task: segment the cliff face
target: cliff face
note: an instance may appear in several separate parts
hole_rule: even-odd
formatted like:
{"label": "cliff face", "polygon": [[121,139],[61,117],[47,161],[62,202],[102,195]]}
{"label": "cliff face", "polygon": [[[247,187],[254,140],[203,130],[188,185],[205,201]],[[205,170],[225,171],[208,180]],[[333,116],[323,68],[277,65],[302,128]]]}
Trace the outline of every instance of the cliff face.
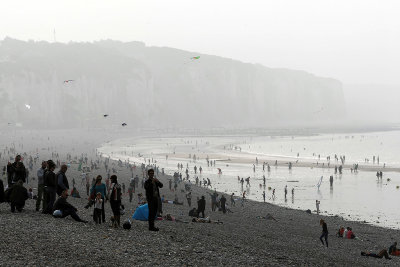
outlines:
{"label": "cliff face", "polygon": [[[295,123],[334,120],[345,115],[345,105],[341,83],[332,79],[322,78],[300,71],[267,68],[261,65],[247,64],[228,59],[168,48],[148,47],[138,42],[124,43],[113,41],[104,41],[93,43],[71,43],[67,44],[40,42],[25,42],[9,39],[0,42],[0,123],[17,122],[24,124],[73,127],[85,127],[89,124],[102,125],[118,124],[123,122],[145,126],[163,127],[168,126],[199,127],[210,126],[258,126],[262,127],[275,124],[288,125]],[[102,114],[110,114],[106,123]],[[200,56],[199,60],[190,60],[194,56]],[[31,105],[30,109],[26,108],[25,104]],[[63,83],[70,79],[75,81]]]}

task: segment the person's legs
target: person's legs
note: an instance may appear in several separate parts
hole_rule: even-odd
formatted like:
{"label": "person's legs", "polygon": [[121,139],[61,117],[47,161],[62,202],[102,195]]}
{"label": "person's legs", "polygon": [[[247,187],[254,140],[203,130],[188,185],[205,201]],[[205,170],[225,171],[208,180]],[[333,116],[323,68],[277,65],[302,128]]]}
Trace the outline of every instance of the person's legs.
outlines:
{"label": "person's legs", "polygon": [[149,224],[149,228],[150,230],[155,228],[154,223],[155,218],[157,211],[158,202],[155,199],[154,201],[150,201],[148,202],[149,214],[149,219],[148,217]]}
{"label": "person's legs", "polygon": [[385,257],[385,259],[390,259],[390,258],[386,249],[381,250],[378,254],[378,257],[381,258]]}
{"label": "person's legs", "polygon": [[25,204],[23,203],[19,204],[16,204],[16,208],[18,212],[22,212],[23,208]]}
{"label": "person's legs", "polygon": [[49,189],[48,194],[47,213],[52,214],[53,206],[55,201],[56,195],[56,194],[55,190],[51,189]]}
{"label": "person's legs", "polygon": [[105,199],[103,199],[101,213],[101,218],[103,223],[105,223],[105,210],[104,205]]}
{"label": "person's legs", "polygon": [[75,211],[76,210],[71,209],[67,209],[62,211],[62,215],[61,218],[64,218],[68,216],[70,216],[76,221],[80,222],[84,221],[80,219],[80,218]]}
{"label": "person's legs", "polygon": [[325,235],[325,233],[322,233],[321,237],[320,235],[320,240],[323,245],[324,245],[324,243],[322,239]]}
{"label": "person's legs", "polygon": [[325,233],[325,239],[326,245],[328,248],[328,233]]}
{"label": "person's legs", "polygon": [[43,199],[43,187],[45,186],[41,185],[38,185],[38,191],[36,203],[36,211],[39,211],[40,207],[41,200],[43,202],[44,202]]}

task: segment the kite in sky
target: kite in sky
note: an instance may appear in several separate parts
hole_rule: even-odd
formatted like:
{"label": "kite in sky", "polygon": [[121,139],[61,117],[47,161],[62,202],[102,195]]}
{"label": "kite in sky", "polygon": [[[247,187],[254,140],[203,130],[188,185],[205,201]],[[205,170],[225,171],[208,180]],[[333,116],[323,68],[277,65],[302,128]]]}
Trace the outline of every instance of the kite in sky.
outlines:
{"label": "kite in sky", "polygon": [[62,83],[66,84],[64,83],[68,83],[73,81],[75,80],[66,80]]}
{"label": "kite in sky", "polygon": [[28,109],[32,108],[31,107],[30,105],[26,104],[25,103],[25,107]]}
{"label": "kite in sky", "polygon": [[201,57],[199,56],[195,56],[197,57],[193,57],[190,59],[195,60],[197,60]]}
{"label": "kite in sky", "polygon": [[123,128],[124,127],[128,125],[126,123],[122,123]]}
{"label": "kite in sky", "polygon": [[108,117],[109,115],[108,114],[104,114],[103,117]]}

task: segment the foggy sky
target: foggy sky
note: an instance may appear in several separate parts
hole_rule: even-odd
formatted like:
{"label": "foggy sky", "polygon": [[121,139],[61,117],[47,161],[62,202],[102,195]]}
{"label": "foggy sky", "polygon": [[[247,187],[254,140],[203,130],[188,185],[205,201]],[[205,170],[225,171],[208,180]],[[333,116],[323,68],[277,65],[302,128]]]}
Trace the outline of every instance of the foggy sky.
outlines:
{"label": "foggy sky", "polygon": [[186,0],[147,0],[143,1],[75,0],[61,1],[47,0],[23,1],[1,1],[0,14],[0,40],[9,37],[25,40],[42,40],[53,41],[53,29],[56,28],[56,39],[60,42],[112,39],[124,41],[142,41],[149,45],[172,47],[209,54],[223,56],[251,63],[260,63],[269,67],[300,69],[322,76],[336,78],[345,83],[366,84],[400,84],[400,77],[397,73],[400,66],[400,15],[400,1],[340,0],[331,1],[311,0],[294,1],[280,0],[269,1],[265,0],[255,1],[213,0],[192,1]]}

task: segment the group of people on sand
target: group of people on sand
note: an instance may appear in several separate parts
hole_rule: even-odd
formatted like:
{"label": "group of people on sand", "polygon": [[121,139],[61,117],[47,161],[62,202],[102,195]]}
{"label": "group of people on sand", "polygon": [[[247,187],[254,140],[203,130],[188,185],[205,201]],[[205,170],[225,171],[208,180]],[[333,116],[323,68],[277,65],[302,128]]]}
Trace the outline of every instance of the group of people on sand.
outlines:
{"label": "group of people on sand", "polygon": [[[78,209],[72,205],[67,201],[69,194],[69,183],[66,174],[68,167],[66,164],[62,165],[57,173],[55,174],[56,164],[51,160],[41,162],[41,166],[37,172],[38,184],[38,192],[36,202],[36,211],[40,211],[42,205],[42,214],[49,214],[59,218],[63,218],[70,216],[75,220],[79,222],[87,223],[87,221],[80,218],[77,213]],[[105,222],[104,202],[109,201],[113,214],[112,220],[114,227],[120,227],[121,188],[116,175],[110,176],[111,184],[106,191],[106,186],[102,181],[100,174],[90,190],[89,203],[86,207],[94,204],[93,220],[97,223]],[[16,155],[14,163],[8,163],[6,168],[7,174],[7,184],[5,192],[2,180],[0,180],[0,197],[1,202],[9,202],[11,207],[11,212],[22,212],[25,205],[25,201],[29,198],[29,191],[22,185],[25,183],[27,175],[26,169],[22,161],[22,156]]]}
{"label": "group of people on sand", "polygon": [[[361,251],[361,256],[364,256],[377,258],[381,258],[385,257],[387,259],[391,259],[390,256],[400,256],[400,251],[397,247],[397,242],[395,242],[389,247],[388,251],[387,249],[382,249],[377,253]],[[336,235],[336,236],[340,238],[351,239],[357,239],[357,238],[354,234],[351,227],[343,228],[345,227],[341,226],[340,227]],[[320,238],[322,245],[326,245],[327,248],[328,246],[328,233],[329,235],[328,228],[326,222],[322,219],[320,219],[320,224],[322,227],[322,232]],[[324,242],[325,239],[325,244]]]}

